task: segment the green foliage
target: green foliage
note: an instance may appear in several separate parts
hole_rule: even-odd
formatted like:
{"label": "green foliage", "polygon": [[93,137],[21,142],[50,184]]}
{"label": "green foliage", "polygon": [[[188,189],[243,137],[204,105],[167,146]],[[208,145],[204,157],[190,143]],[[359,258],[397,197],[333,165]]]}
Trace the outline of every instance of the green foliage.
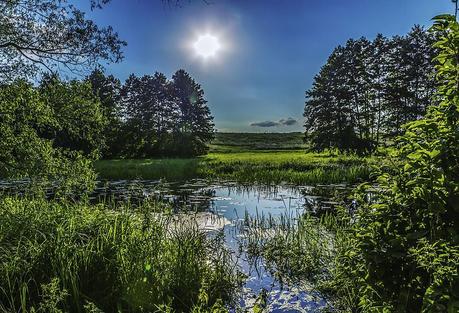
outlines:
{"label": "green foliage", "polygon": [[2,256],[0,263],[0,311],[17,312],[156,312],[160,309],[170,312],[224,312],[224,306],[232,303],[239,281],[221,236],[209,239],[192,220],[180,221],[156,211],[154,204],[146,204],[137,209],[127,206],[119,206],[115,212],[102,204],[94,206],[83,204],[49,202],[40,200],[5,198],[0,201],[0,252]]}
{"label": "green foliage", "polygon": [[[351,249],[352,256],[343,271],[348,273],[348,279],[356,281],[359,292],[359,306],[364,311],[375,311],[420,312],[457,312],[459,308],[459,261],[458,257],[459,241],[459,90],[459,25],[453,16],[445,15],[436,17],[433,29],[440,37],[434,46],[440,51],[436,58],[438,90],[435,101],[439,104],[430,107],[424,119],[409,123],[405,127],[405,133],[398,138],[394,156],[397,161],[395,165],[381,170],[378,180],[381,190],[373,193],[369,202],[366,196],[360,196],[360,207],[357,220],[351,232],[355,239],[355,249]],[[362,186],[363,191],[368,187]]]}
{"label": "green foliage", "polygon": [[103,130],[103,137],[105,141],[105,146],[101,154],[106,158],[119,156],[123,148],[124,142],[119,138],[122,138],[122,119],[121,121],[122,116],[120,100],[121,98],[121,82],[112,75],[106,76],[104,74],[100,69],[95,69],[86,79],[91,85],[94,96],[100,99],[101,110],[107,122]]}
{"label": "green foliage", "polygon": [[372,42],[364,38],[356,40],[349,40],[346,45],[337,47],[333,52],[314,80],[313,87],[306,93],[307,99],[304,112],[306,132],[305,138],[313,150],[320,151],[331,148],[337,148],[343,151],[353,151],[361,153],[373,152],[381,143],[402,132],[401,125],[407,122],[418,119],[424,115],[435,88],[433,76],[434,70],[433,58],[435,50],[432,46],[433,36],[416,25],[409,34],[402,37],[398,36],[388,39],[379,34]]}
{"label": "green foliage", "polygon": [[54,78],[37,89],[30,84],[20,80],[0,87],[0,140],[1,144],[0,161],[0,173],[3,178],[25,178],[30,179],[34,186],[52,182],[63,192],[74,190],[82,191],[91,186],[95,177],[90,161],[97,157],[100,143],[100,130],[104,123],[103,117],[100,113],[98,102],[92,97],[89,85],[73,81],[66,84]]}

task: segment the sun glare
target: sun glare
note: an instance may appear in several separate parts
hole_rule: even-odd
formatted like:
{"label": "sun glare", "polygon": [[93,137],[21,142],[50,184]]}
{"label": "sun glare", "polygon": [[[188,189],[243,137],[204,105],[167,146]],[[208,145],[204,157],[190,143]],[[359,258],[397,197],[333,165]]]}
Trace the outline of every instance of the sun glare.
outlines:
{"label": "sun glare", "polygon": [[215,57],[217,53],[221,48],[221,44],[219,38],[213,35],[209,34],[204,34],[206,35],[200,35],[194,44],[194,49],[197,55],[206,59],[210,57]]}

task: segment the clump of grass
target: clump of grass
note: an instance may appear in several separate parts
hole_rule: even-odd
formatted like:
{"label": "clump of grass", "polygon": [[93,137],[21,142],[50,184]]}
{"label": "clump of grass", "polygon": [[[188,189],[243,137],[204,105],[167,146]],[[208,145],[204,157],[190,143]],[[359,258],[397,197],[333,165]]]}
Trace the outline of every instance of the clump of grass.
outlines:
{"label": "clump of grass", "polygon": [[330,306],[333,310],[342,311],[352,310],[356,299],[354,282],[348,280],[341,264],[348,256],[349,247],[353,244],[346,231],[349,224],[349,219],[342,219],[338,215],[327,213],[319,218],[306,213],[297,219],[290,216],[281,216],[277,218],[259,216],[252,218],[246,216],[242,230],[245,238],[241,243],[247,250],[249,257],[254,260],[261,258],[265,260],[266,267],[280,280],[296,284],[306,284],[313,287],[329,300]]}
{"label": "clump of grass", "polygon": [[199,171],[200,160],[196,158],[192,158],[188,159],[153,159],[133,160],[129,159],[109,160],[100,160],[95,163],[95,168],[100,177],[104,179],[165,179],[170,181],[185,180],[195,178],[200,176]]}
{"label": "clump of grass", "polygon": [[96,205],[50,202],[40,199],[4,198],[0,203],[0,312],[150,312],[165,311],[174,312],[207,311],[213,309],[223,310],[234,301],[239,281],[229,254],[220,235],[210,239],[193,221],[171,223],[172,219],[162,214],[156,214],[151,206],[144,206],[135,210],[127,206],[109,211],[104,204]]}

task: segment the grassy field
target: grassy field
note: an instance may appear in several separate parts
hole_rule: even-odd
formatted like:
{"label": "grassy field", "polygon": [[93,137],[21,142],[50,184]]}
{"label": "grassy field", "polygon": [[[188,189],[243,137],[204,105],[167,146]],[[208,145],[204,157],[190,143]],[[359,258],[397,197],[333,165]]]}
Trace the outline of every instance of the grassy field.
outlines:
{"label": "grassy field", "polygon": [[217,133],[216,137],[210,146],[210,153],[205,156],[187,159],[151,159],[129,160],[103,160],[96,162],[95,167],[101,179],[147,179],[184,180],[195,178],[229,179],[247,183],[260,183],[277,184],[281,183],[306,184],[353,183],[367,180],[370,173],[370,166],[375,160],[371,158],[363,158],[351,155],[341,155],[330,153],[307,153],[303,143],[301,133]]}
{"label": "grassy field", "polygon": [[307,148],[303,140],[304,134],[299,132],[293,132],[291,133],[216,133],[215,138],[209,146],[210,148],[210,152],[238,152],[256,150],[303,150]]}
{"label": "grassy field", "polygon": [[306,153],[302,151],[272,151],[270,152],[249,152],[211,153],[206,156],[190,159],[153,159],[131,160],[106,160],[98,161],[95,166],[100,178],[105,179],[162,179],[173,181],[195,178],[229,179],[245,183],[254,183],[277,184],[281,183],[302,184],[356,183],[368,179],[370,172],[370,165],[375,161],[370,158],[364,159],[353,156],[333,156],[328,154]]}

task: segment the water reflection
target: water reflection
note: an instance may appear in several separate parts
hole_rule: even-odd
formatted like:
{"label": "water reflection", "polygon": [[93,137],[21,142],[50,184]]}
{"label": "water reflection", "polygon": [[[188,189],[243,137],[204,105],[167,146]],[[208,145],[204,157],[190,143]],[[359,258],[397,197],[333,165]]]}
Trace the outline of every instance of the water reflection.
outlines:
{"label": "water reflection", "polygon": [[[276,186],[242,185],[235,182],[211,182],[203,180],[195,180],[186,182],[168,183],[150,180],[121,180],[117,181],[100,181],[89,199],[93,202],[108,201],[129,201],[133,203],[137,201],[163,201],[169,203],[176,212],[187,211],[203,212],[207,214],[199,218],[211,219],[224,219],[223,223],[211,221],[212,226],[207,227],[208,220],[204,222],[204,230],[215,231],[214,224],[223,229],[226,243],[232,251],[241,269],[248,277],[243,289],[239,304],[243,309],[250,309],[262,295],[267,299],[267,311],[272,312],[317,312],[325,306],[326,302],[318,293],[305,286],[285,284],[275,277],[265,266],[263,259],[254,259],[249,257],[241,244],[244,240],[241,231],[245,219],[258,217],[268,220],[274,220],[281,217],[289,222],[293,222],[306,210],[314,214],[320,215],[333,209],[335,204],[330,198],[337,193],[345,193],[350,189],[344,185],[298,186]],[[4,193],[20,193],[26,181],[14,182],[0,182],[0,190]]]}

